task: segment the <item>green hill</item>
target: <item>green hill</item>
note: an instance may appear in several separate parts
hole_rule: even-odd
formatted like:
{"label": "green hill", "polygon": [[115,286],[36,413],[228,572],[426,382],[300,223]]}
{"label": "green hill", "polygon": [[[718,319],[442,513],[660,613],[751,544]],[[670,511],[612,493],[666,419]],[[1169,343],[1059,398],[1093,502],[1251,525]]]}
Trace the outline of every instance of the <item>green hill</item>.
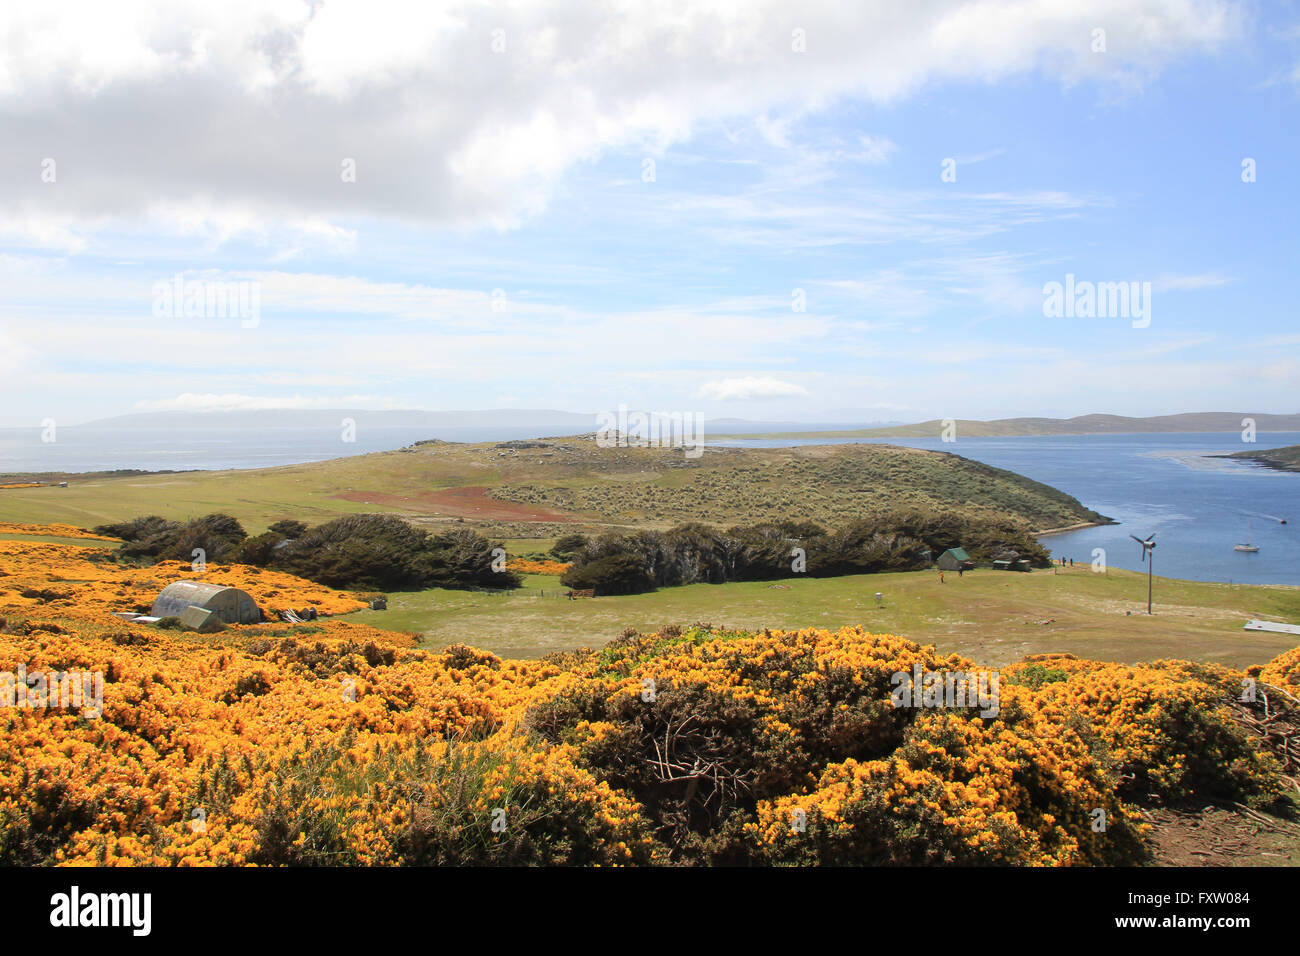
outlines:
{"label": "green hill", "polygon": [[1260,451],[1243,451],[1220,457],[1250,460],[1270,468],[1285,471],[1300,471],[1300,444],[1273,449]]}
{"label": "green hill", "polygon": [[837,526],[869,513],[901,506],[993,512],[1018,518],[1037,530],[1108,520],[1063,492],[1019,475],[951,454],[885,445],[845,445],[766,449],[708,448],[696,459],[676,448],[599,448],[591,435],[529,441],[468,444],[429,442],[401,450],[270,469],[69,479],[68,487],[0,489],[0,520],[69,523],[87,527],[150,513],[178,519],[219,511],[238,517],[251,533],[285,517],[316,523],[347,513],[377,512],[407,515],[422,524],[469,523],[512,537],[548,537],[566,530],[618,526],[665,527],[691,520],[727,525],[796,518]]}

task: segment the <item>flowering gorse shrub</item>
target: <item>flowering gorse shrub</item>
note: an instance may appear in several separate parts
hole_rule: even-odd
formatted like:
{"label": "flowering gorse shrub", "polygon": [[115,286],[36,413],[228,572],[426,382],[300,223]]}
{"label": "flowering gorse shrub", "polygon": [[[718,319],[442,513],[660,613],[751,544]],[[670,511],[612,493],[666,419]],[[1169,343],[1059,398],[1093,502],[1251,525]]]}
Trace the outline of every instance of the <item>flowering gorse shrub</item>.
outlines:
{"label": "flowering gorse shrub", "polygon": [[1121,795],[1135,799],[1157,798],[1167,803],[1190,804],[1216,799],[1268,807],[1282,798],[1288,789],[1279,776],[1281,768],[1271,754],[1256,747],[1225,705],[1232,695],[1241,691],[1241,675],[1221,666],[1178,661],[1157,661],[1146,666],[1081,661],[1068,654],[1055,657],[1039,656],[1034,663],[1015,665],[1007,669],[1009,679],[1038,662],[1068,673],[1066,679],[1042,684],[1036,696],[1055,720],[1083,719],[1106,760],[1118,774]]}
{"label": "flowering gorse shrub", "polygon": [[533,574],[538,575],[561,576],[571,568],[571,563],[552,560],[544,560],[519,558],[507,561],[507,569],[520,574]]}
{"label": "flowering gorse shrub", "polygon": [[106,551],[82,546],[19,541],[0,541],[0,604],[20,612],[67,609],[148,612],[161,589],[176,580],[201,581],[245,590],[268,615],[279,609],[314,607],[320,615],[346,614],[369,606],[358,597],[282,572],[249,566],[164,560],[146,568],[126,567],[111,561]]}
{"label": "flowering gorse shrub", "polygon": [[[1047,654],[1004,668],[996,712],[965,706],[894,706],[891,696],[898,674],[971,672],[975,663],[899,637],[855,629],[745,632],[700,625],[625,636],[603,648],[530,661],[506,660],[462,644],[433,652],[412,647],[410,637],[331,617],[303,625],[269,623],[200,636],[127,623],[109,613],[121,601],[141,600],[159,582],[64,546],[0,541],[0,673],[86,671],[103,675],[102,714],[72,708],[0,706],[0,864],[183,865],[652,864],[656,863],[1125,865],[1144,859],[1139,804],[1221,800],[1282,809],[1286,783],[1274,758],[1232,718],[1244,673],[1180,660],[1128,666]],[[208,571],[299,607],[350,598],[288,575],[236,566]],[[1262,668],[1278,686],[1296,668],[1294,651]]]}
{"label": "flowering gorse shrub", "polygon": [[[0,521],[0,533],[42,536],[54,536],[72,539],[94,540],[117,543],[118,539],[71,525],[56,523],[38,525],[16,522]],[[34,486],[18,484],[3,487],[29,487]]]}
{"label": "flowering gorse shrub", "polygon": [[1261,668],[1251,670],[1256,673],[1260,680],[1285,690],[1294,697],[1300,697],[1300,646],[1278,656]]}

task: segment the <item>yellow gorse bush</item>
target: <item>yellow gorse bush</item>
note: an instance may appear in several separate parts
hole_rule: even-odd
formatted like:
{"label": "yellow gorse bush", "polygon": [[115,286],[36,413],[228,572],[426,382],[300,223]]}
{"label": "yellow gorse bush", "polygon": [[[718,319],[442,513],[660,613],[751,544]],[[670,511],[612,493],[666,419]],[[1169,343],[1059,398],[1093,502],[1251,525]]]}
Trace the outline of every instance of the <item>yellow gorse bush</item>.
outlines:
{"label": "yellow gorse bush", "polygon": [[[0,863],[78,865],[481,864],[828,863],[1115,864],[1141,860],[1140,800],[1221,799],[1267,804],[1284,793],[1276,762],[1237,727],[1224,703],[1244,676],[1228,668],[1168,661],[1129,666],[1042,655],[1001,670],[999,710],[894,708],[889,697],[898,672],[974,671],[975,663],[899,637],[854,628],[746,633],[703,627],[632,636],[552,661],[511,661],[463,645],[432,652],[412,647],[409,637],[326,616],[306,627],[267,623],[200,637],[124,623],[109,612],[147,602],[168,579],[193,575],[187,564],[127,570],[77,547],[0,541],[0,673],[86,670],[103,674],[103,713],[97,719],[73,708],[0,708]],[[356,609],[362,601],[285,574],[223,566],[204,578],[248,589],[264,607],[316,605],[326,614]],[[1300,661],[1300,648],[1261,668],[1280,687]]]}
{"label": "yellow gorse bush", "polygon": [[[194,580],[239,588],[248,592],[268,614],[277,609],[315,607],[321,615],[345,614],[369,606],[355,596],[285,573],[244,565],[206,565],[200,572],[187,562],[163,561],[146,568],[123,567],[112,562],[104,551],[80,546],[18,541],[0,541],[0,569],[6,573],[0,580],[0,603],[24,610],[40,607],[148,611],[161,589],[175,580]],[[56,534],[52,529],[63,526],[41,526],[41,534]],[[22,591],[42,592],[36,597],[22,597]]]}
{"label": "yellow gorse bush", "polygon": [[[19,534],[39,536],[54,536],[75,539],[96,540],[108,542],[117,542],[117,539],[106,536],[72,525],[56,523],[38,525],[15,522],[0,521],[0,534]],[[25,484],[15,484],[0,486],[14,488],[40,486]]]}
{"label": "yellow gorse bush", "polygon": [[533,574],[558,576],[563,574],[572,566],[568,563],[550,560],[537,560],[520,558],[507,561],[507,569],[520,574]]}
{"label": "yellow gorse bush", "polygon": [[1300,646],[1280,655],[1261,668],[1257,669],[1258,679],[1281,688],[1295,697],[1300,697]]}

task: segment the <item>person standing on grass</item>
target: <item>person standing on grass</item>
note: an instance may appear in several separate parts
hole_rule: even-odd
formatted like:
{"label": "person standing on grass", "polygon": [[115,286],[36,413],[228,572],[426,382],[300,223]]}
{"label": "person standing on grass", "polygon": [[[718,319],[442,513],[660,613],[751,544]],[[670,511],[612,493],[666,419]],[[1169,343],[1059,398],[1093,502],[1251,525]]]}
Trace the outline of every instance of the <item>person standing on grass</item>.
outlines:
{"label": "person standing on grass", "polygon": [[941,569],[939,575],[941,584],[944,583],[944,573]]}

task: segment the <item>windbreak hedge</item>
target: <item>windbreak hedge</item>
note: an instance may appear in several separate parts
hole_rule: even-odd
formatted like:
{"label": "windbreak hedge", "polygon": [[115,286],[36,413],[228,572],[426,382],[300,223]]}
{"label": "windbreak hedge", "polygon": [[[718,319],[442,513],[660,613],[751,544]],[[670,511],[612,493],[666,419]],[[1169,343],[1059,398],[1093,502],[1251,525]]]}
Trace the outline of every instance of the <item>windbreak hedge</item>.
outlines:
{"label": "windbreak hedge", "polygon": [[207,562],[239,563],[285,571],[334,588],[396,590],[430,588],[519,587],[521,578],[509,570],[494,570],[494,544],[467,528],[434,535],[414,527],[397,517],[384,515],[348,515],[310,529],[295,521],[279,521],[266,532],[250,539],[238,521],[229,515],[215,514],[185,522],[174,522],[153,515],[99,527],[98,533],[124,538],[123,557],[147,560],[192,560],[194,548],[202,549]]}
{"label": "windbreak hedge", "polygon": [[801,572],[816,577],[924,569],[947,548],[962,547],[976,560],[986,560],[1005,550],[1014,550],[1036,567],[1049,566],[1049,552],[1036,541],[1027,525],[1008,519],[994,519],[981,515],[919,511],[883,513],[863,518],[833,533],[808,522],[788,521],[722,530],[699,523],[684,524],[665,532],[639,531],[596,537],[572,554],[573,565],[561,580],[566,585],[608,595],[638,593],[684,584],[779,579]]}

